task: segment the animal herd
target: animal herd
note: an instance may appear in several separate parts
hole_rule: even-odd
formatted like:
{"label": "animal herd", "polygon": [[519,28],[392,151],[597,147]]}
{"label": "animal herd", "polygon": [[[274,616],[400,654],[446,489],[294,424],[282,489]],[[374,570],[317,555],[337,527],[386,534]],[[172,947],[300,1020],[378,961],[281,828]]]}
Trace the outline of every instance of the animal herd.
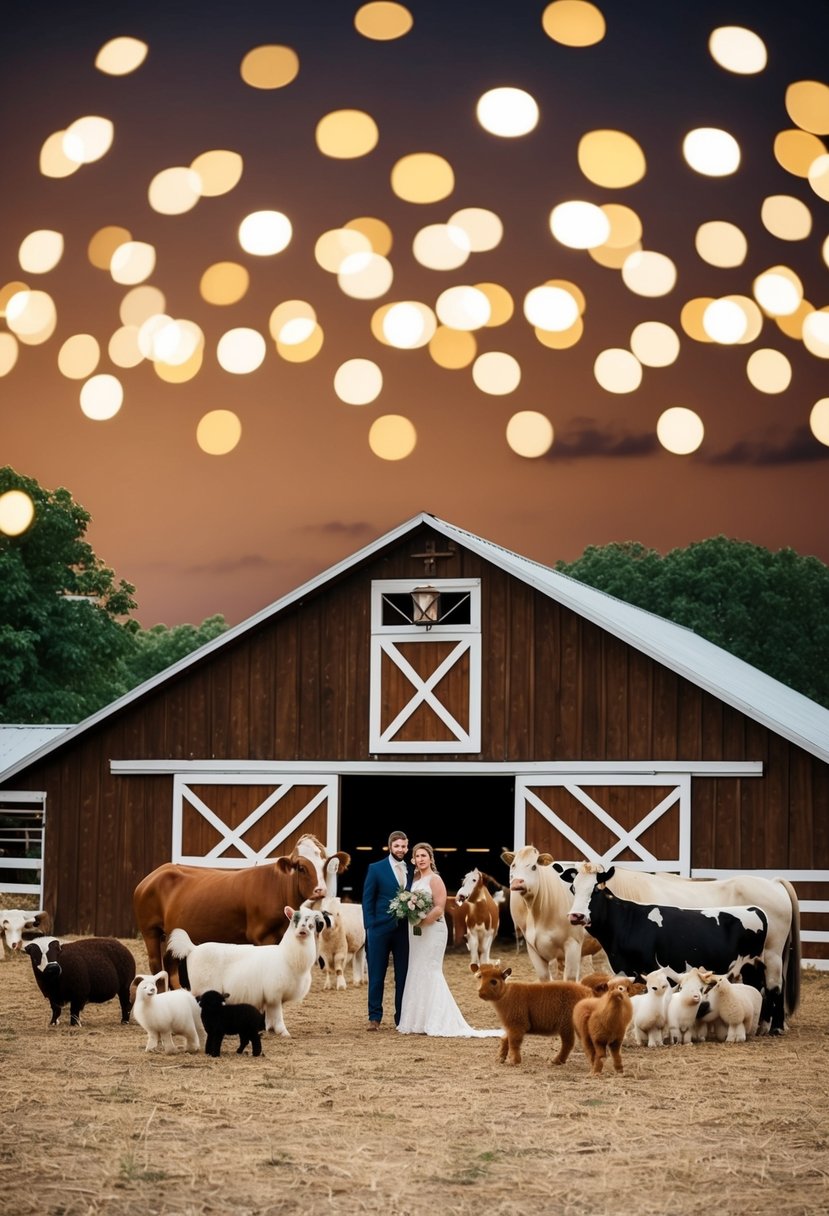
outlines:
{"label": "animal herd", "polygon": [[[799,912],[796,894],[788,881],[747,876],[705,883],[588,862],[566,868],[532,846],[501,854],[509,869],[509,908],[538,978],[523,983],[491,956],[504,888],[477,868],[466,874],[451,904],[456,936],[464,934],[480,999],[491,1002],[504,1031],[498,1052],[501,1062],[519,1066],[525,1035],[558,1036],[561,1046],[552,1063],[563,1065],[579,1041],[591,1074],[600,1075],[607,1054],[620,1072],[623,1041],[649,1047],[705,1041],[741,1042],[761,1032],[781,1033],[799,1001],[800,959]],[[282,1006],[305,999],[318,965],[324,971],[324,989],[346,989],[348,968],[354,987],[365,982],[365,936],[360,905],[342,902],[336,895],[336,877],[351,861],[346,853],[328,854],[316,837],[304,835],[290,854],[266,865],[235,871],[166,864],[143,879],[134,890],[134,913],[147,950],[150,972],[138,975],[133,952],[115,938],[82,938],[68,943],[48,934],[48,914],[12,909],[0,912],[5,954],[27,953],[37,986],[49,1004],[54,1027],[68,1005],[71,1025],[79,1025],[85,1005],[118,999],[122,1022],[135,1021],[146,1033],[146,1050],[177,1051],[177,1038],[186,1051],[220,1055],[224,1037],[239,1037],[238,1051],[262,1055],[262,1033],[289,1037]],[[579,976],[583,957],[601,950],[613,971]]]}

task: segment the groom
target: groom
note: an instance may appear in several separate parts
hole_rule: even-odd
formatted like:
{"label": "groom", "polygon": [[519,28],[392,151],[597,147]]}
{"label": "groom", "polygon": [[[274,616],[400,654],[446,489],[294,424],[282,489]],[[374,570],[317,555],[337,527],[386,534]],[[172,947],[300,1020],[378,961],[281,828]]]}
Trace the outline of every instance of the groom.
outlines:
{"label": "groom", "polygon": [[390,953],[393,959],[395,982],[395,1025],[399,1022],[409,951],[408,923],[405,918],[397,919],[388,910],[389,903],[401,889],[411,887],[412,871],[405,859],[409,846],[406,834],[395,830],[388,838],[389,853],[387,857],[369,865],[364,884],[362,902],[366,934],[366,948],[368,968],[368,1031],[378,1031],[382,1020],[384,988]]}

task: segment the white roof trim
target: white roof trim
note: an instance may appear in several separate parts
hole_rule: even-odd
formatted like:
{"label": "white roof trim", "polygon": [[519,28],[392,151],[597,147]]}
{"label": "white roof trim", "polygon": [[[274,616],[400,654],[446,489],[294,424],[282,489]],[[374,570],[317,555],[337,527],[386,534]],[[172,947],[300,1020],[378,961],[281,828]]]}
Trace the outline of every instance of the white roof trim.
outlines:
{"label": "white roof trim", "polygon": [[636,607],[422,511],[169,667],[0,773],[0,780],[6,780],[214,652],[356,566],[424,524],[464,546],[650,657],[823,761],[829,763],[829,711],[687,629]]}

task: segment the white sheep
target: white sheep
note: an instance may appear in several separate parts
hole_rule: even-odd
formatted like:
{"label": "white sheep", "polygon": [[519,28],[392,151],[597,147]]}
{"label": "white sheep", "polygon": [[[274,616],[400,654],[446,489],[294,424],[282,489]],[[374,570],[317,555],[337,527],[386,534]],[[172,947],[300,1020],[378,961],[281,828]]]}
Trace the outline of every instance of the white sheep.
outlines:
{"label": "white sheep", "polygon": [[678,978],[678,985],[671,995],[668,1004],[668,1035],[670,1042],[687,1044],[698,1040],[701,1033],[697,1016],[703,993],[705,982],[698,968],[693,968],[684,973],[674,973],[674,978]]}
{"label": "white sheep", "polygon": [[265,1012],[267,1031],[290,1037],[284,1022],[282,1007],[285,1002],[301,1002],[309,991],[318,954],[318,937],[328,919],[324,913],[303,907],[296,911],[287,905],[284,912],[291,923],[279,944],[260,946],[210,942],[195,945],[183,929],[174,929],[168,937],[167,948],[173,957],[185,960],[189,986],[197,997],[212,989],[226,994],[230,1003],[252,1005]]}
{"label": "white sheep", "polygon": [[667,975],[661,967],[645,975],[646,992],[632,995],[633,1015],[632,1024],[634,1040],[640,1045],[645,1045],[649,1047],[662,1046],[668,1028],[668,1007],[671,997],[672,991]]}
{"label": "white sheep", "polygon": [[132,1012],[135,1019],[147,1032],[146,1052],[154,1050],[161,1044],[166,1054],[177,1051],[172,1035],[184,1035],[186,1051],[195,1053],[201,1051],[205,1045],[206,1035],[202,1023],[199,1005],[192,993],[185,989],[169,990],[169,980],[166,972],[162,970],[153,975],[136,975],[131,991],[134,1001]]}
{"label": "white sheep", "polygon": [[[329,898],[322,900],[321,909],[330,915],[331,923],[321,931],[319,939],[319,957],[325,972],[324,991],[332,987],[331,977],[333,972],[337,989],[345,989],[347,985],[344,972],[350,957],[352,968],[352,984],[359,987],[367,976],[365,952],[366,936],[361,904],[344,904],[339,897]],[[303,907],[309,906],[307,900]]]}
{"label": "white sheep", "polygon": [[762,1005],[762,996],[759,990],[750,985],[733,981],[730,975],[713,976],[704,993],[711,1009],[705,1016],[705,1023],[713,1023],[714,1035],[727,1042],[742,1042],[757,1033]]}

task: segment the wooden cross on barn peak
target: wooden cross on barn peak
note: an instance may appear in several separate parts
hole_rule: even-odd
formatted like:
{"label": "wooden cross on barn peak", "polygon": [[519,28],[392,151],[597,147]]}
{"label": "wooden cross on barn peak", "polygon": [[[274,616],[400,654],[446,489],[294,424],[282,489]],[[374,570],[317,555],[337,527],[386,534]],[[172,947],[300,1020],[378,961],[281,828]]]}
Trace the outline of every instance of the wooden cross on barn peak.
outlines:
{"label": "wooden cross on barn peak", "polygon": [[436,564],[438,559],[443,559],[454,557],[456,553],[456,546],[451,542],[447,542],[448,547],[446,551],[438,551],[437,546],[438,542],[434,539],[427,539],[424,543],[424,551],[410,554],[412,558],[424,560],[424,574],[435,574],[437,568]]}

